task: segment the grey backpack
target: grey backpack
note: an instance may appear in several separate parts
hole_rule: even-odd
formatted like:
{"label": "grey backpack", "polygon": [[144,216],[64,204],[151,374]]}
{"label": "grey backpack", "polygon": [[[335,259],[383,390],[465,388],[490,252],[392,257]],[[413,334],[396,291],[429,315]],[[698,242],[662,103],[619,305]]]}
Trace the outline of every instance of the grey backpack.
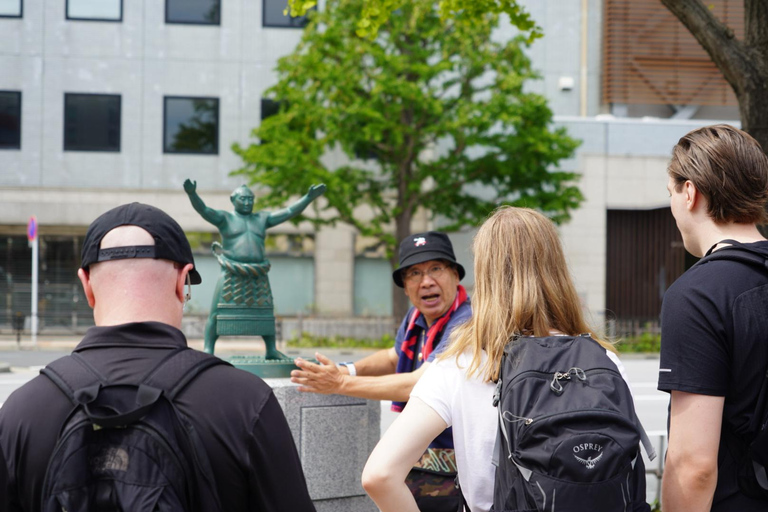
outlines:
{"label": "grey backpack", "polygon": [[629,388],[604,348],[588,335],[539,337],[517,336],[506,346],[494,397],[499,423],[495,461],[497,467],[495,480],[493,510],[499,512],[515,511],[602,512],[650,510],[645,500],[644,467],[639,447],[642,441],[650,458],[655,458],[655,452],[637,417]]}

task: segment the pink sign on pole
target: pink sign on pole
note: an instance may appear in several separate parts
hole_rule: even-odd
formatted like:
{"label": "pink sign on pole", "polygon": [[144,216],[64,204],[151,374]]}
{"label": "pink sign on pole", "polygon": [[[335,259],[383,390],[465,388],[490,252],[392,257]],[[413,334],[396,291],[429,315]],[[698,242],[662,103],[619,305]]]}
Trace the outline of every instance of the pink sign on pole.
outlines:
{"label": "pink sign on pole", "polygon": [[38,227],[36,218],[34,215],[30,217],[27,228],[27,233],[28,241],[31,242],[35,241],[37,237],[37,233]]}

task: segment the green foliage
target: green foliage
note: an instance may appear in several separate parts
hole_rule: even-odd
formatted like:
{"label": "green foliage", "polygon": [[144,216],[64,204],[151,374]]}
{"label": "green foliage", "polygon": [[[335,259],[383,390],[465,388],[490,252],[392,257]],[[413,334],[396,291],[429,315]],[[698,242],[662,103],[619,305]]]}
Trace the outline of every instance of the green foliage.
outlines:
{"label": "green foliage", "polygon": [[[445,20],[455,17],[461,18],[462,22],[471,24],[475,20],[481,20],[487,14],[496,14],[505,13],[512,24],[524,34],[527,41],[531,42],[535,39],[542,36],[541,28],[537,26],[528,13],[518,4],[517,0],[438,0],[440,16]],[[376,37],[381,26],[385,24],[397,10],[402,8],[407,4],[419,4],[422,8],[426,7],[430,8],[435,4],[434,0],[367,0],[357,11],[357,17],[356,32],[358,36],[372,38]],[[317,4],[317,0],[288,0],[288,6],[285,12],[295,16],[303,15]]]}
{"label": "green foliage", "polygon": [[379,339],[361,339],[336,336],[328,337],[314,336],[304,331],[301,336],[290,339],[286,342],[288,347],[307,348],[375,348],[382,349],[394,347],[395,340],[393,336],[389,335],[385,335]]}
{"label": "green foliage", "polygon": [[658,353],[660,349],[661,335],[656,333],[645,332],[638,336],[630,337],[620,340],[616,346],[617,349],[621,352],[630,353]]}
{"label": "green foliage", "polygon": [[[377,5],[364,0],[328,0],[323,12],[309,12],[311,20],[296,51],[277,63],[278,83],[267,92],[268,97],[280,103],[280,112],[264,120],[252,134],[262,142],[233,148],[244,160],[244,167],[237,172],[270,191],[259,201],[262,208],[282,205],[314,183],[326,183],[324,212],[314,218],[316,224],[348,223],[365,236],[380,240],[392,255],[398,239],[408,235],[413,214],[420,208],[442,219],[446,231],[480,223],[497,205],[508,204],[538,208],[559,223],[584,199],[575,184],[576,175],[556,170],[557,162],[572,155],[578,143],[560,129],[550,129],[552,114],[543,96],[523,91],[526,80],[537,78],[524,51],[524,37],[500,43],[490,37],[498,22],[498,15],[484,14],[473,8],[443,20],[433,3],[399,1],[374,39],[357,37],[357,19],[362,6]],[[334,168],[327,166],[329,152],[342,150],[349,162]],[[456,1],[445,1],[442,8],[458,9]]]}
{"label": "green foliage", "polygon": [[204,250],[209,251],[213,241],[219,240],[219,236],[209,232],[193,232],[187,231],[185,233],[193,251]]}

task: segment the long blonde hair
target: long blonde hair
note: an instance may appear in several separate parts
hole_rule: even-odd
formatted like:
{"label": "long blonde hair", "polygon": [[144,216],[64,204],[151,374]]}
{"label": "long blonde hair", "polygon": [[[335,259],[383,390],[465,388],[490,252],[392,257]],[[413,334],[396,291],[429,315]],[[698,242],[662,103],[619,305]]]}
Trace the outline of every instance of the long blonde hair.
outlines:
{"label": "long blonde hair", "polygon": [[[477,372],[486,381],[495,381],[498,377],[498,370],[505,346],[515,334],[548,336],[552,329],[568,335],[577,335],[591,331],[585,322],[580,301],[570,275],[558,235],[552,222],[539,212],[526,208],[500,207],[482,224],[473,241],[475,289],[472,298],[472,318],[454,330],[448,347],[441,358],[457,357],[468,350],[473,354],[467,373],[470,377]],[[481,368],[483,349],[488,354],[487,363]],[[597,339],[607,349],[614,350],[610,343]]]}

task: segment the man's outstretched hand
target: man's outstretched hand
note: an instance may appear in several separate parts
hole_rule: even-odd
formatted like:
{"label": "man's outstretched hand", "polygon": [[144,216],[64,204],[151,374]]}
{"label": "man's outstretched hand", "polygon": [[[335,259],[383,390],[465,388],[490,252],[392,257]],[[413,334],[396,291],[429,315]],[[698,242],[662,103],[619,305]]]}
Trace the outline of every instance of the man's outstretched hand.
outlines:
{"label": "man's outstretched hand", "polygon": [[316,364],[305,360],[301,358],[296,358],[294,362],[300,369],[291,371],[291,382],[299,384],[299,391],[310,392],[322,394],[339,394],[344,384],[344,381],[348,376],[342,373],[336,365],[329,358],[317,352],[314,357],[322,364]]}
{"label": "man's outstretched hand", "polygon": [[196,193],[196,182],[189,179],[186,179],[183,184],[185,192],[188,194],[191,194]]}

